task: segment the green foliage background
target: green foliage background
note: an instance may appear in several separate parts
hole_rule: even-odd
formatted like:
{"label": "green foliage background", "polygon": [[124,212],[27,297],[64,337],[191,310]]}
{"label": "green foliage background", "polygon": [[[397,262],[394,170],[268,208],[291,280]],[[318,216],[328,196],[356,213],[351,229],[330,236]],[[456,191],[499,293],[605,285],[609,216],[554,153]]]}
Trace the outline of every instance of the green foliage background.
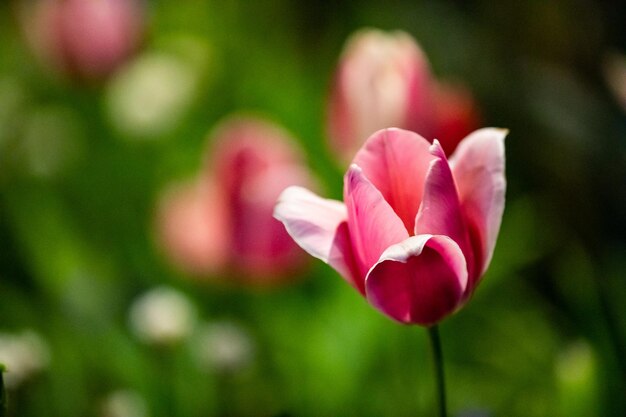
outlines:
{"label": "green foliage background", "polygon": [[[436,76],[464,80],[477,95],[486,125],[507,127],[507,206],[492,266],[470,304],[441,325],[451,410],[457,416],[622,416],[626,414],[626,117],[607,88],[601,69],[607,52],[626,49],[625,10],[619,3],[564,0],[545,2],[363,1],[333,2],[162,0],[149,2],[148,35],[140,53],[164,51],[186,58],[200,80],[189,104],[173,127],[148,139],[116,130],[107,106],[107,84],[81,84],[43,69],[26,48],[12,1],[0,3],[0,332],[34,329],[49,343],[50,366],[9,394],[11,416],[99,416],[103,399],[117,389],[133,389],[146,400],[150,416],[409,416],[434,414],[432,366],[423,328],[398,326],[372,309],[328,267],[315,261],[294,284],[268,290],[195,282],[169,266],[154,241],[153,218],[159,191],[171,181],[191,175],[201,167],[208,132],[222,118],[236,111],[256,111],[287,127],[301,142],[310,165],[331,197],[341,196],[342,172],[327,148],[324,126],[325,102],[336,61],[347,36],[362,26],[404,30],[414,35],[427,53]],[[187,342],[164,350],[143,344],[129,331],[128,312],[134,299],[148,289],[165,283],[190,296],[202,321],[231,320],[249,331],[257,350],[251,365],[232,376],[203,371],[195,365]]]}

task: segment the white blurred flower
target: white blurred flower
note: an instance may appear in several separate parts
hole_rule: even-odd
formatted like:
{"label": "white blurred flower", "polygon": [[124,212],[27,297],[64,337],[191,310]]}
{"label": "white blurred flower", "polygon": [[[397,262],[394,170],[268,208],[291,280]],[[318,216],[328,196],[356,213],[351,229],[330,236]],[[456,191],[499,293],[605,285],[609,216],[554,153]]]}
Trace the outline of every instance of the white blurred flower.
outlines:
{"label": "white blurred flower", "polygon": [[119,390],[113,392],[106,397],[102,405],[101,414],[102,417],[148,417],[147,405],[145,399],[137,392],[130,390]]}
{"label": "white blurred flower", "polygon": [[25,381],[48,366],[50,359],[50,355],[48,347],[45,341],[38,334],[31,330],[25,330],[18,334],[4,333],[0,333],[0,362],[6,366],[5,383],[8,388],[16,388]]}
{"label": "white blurred flower", "polygon": [[215,322],[205,325],[198,333],[193,345],[193,352],[199,366],[206,371],[231,372],[241,369],[250,363],[254,355],[254,344],[248,332],[242,327],[231,322],[224,321],[220,322]]}
{"label": "white blurred flower", "polygon": [[193,305],[185,295],[172,288],[162,286],[151,290],[142,296],[131,305],[130,322],[132,329],[140,339],[148,343],[163,344],[174,343],[188,336],[192,331],[195,324],[195,313]]}
{"label": "white blurred flower", "polygon": [[175,127],[192,102],[198,82],[198,74],[195,68],[173,54],[162,52],[151,52],[141,56],[119,71],[112,80],[109,86],[107,94],[107,109],[114,127],[124,134],[137,137],[154,137],[167,132]]}

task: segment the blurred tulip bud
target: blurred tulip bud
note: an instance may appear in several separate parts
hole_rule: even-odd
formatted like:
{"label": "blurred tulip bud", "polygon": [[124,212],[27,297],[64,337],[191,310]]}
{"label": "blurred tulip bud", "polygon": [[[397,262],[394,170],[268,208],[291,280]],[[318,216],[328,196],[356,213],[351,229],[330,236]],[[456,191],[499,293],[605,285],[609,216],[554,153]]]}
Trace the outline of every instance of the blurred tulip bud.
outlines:
{"label": "blurred tulip bud", "polygon": [[139,338],[148,343],[163,345],[175,343],[187,337],[192,331],[195,325],[195,311],[189,299],[182,293],[172,288],[166,287],[157,287],[143,295],[131,305],[130,318],[131,328]]}
{"label": "blurred tulip bud", "polygon": [[305,260],[304,253],[295,245],[282,226],[272,215],[275,202],[282,190],[291,185],[312,185],[312,178],[293,139],[279,127],[260,119],[249,117],[239,117],[226,120],[215,130],[210,139],[213,146],[209,150],[206,169],[196,184],[174,193],[166,194],[159,210],[157,232],[170,259],[183,270],[201,275],[213,274],[216,270],[232,272],[246,282],[261,284],[282,280],[294,274]]}
{"label": "blurred tulip bud", "polygon": [[243,368],[250,363],[254,354],[254,346],[250,337],[246,330],[234,323],[224,321],[211,323],[206,325],[199,331],[193,347],[193,352],[199,366],[206,371],[229,372],[234,372]]}
{"label": "blurred tulip bud", "polygon": [[379,129],[390,127],[399,127],[418,132],[429,139],[432,135],[434,111],[432,103],[433,92],[429,64],[423,52],[410,35],[399,31],[387,33],[372,29],[364,29],[354,34],[347,42],[339,63],[329,104],[328,127],[332,148],[348,161],[360,147],[365,139]]}
{"label": "blurred tulip bud", "polygon": [[47,344],[40,335],[31,330],[26,330],[19,334],[0,333],[0,362],[6,366],[6,373],[4,376],[6,387],[10,389],[16,388],[24,382],[47,367],[50,359],[50,355]]}
{"label": "blurred tulip bud", "polygon": [[143,16],[142,3],[138,0],[34,0],[32,5],[23,9],[23,23],[27,38],[36,55],[46,64],[82,79],[93,80],[101,79],[113,71],[138,47],[143,31]]}
{"label": "blurred tulip bud", "polygon": [[436,85],[434,98],[435,114],[434,132],[433,137],[439,140],[444,151],[448,156],[452,154],[459,142],[471,132],[478,129],[481,125],[481,118],[479,114],[478,107],[470,91],[461,84],[456,84],[440,82]]}

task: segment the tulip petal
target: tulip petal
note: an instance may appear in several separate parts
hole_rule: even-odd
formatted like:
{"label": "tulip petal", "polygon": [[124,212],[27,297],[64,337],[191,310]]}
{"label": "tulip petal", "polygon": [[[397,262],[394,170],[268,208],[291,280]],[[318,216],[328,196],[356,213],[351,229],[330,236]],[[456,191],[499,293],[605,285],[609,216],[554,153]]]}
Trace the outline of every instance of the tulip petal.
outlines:
{"label": "tulip petal", "polygon": [[413,236],[398,244],[391,246],[383,253],[378,262],[370,270],[366,278],[366,297],[371,304],[385,314],[397,321],[428,326],[436,323],[453,312],[461,305],[468,278],[465,259],[459,246],[447,236],[433,235]]}
{"label": "tulip petal", "polygon": [[351,248],[347,222],[346,206],[342,202],[321,198],[305,188],[295,186],[287,187],[281,194],[274,211],[274,217],[283,223],[288,233],[305,251],[328,264],[336,270],[353,286],[363,293],[363,279],[357,279],[355,263]]}
{"label": "tulip petal", "polygon": [[505,158],[504,139],[508,131],[504,129],[486,128],[475,131],[464,139],[450,159],[450,163],[458,189],[461,206],[465,216],[478,267],[478,278],[484,273],[490,262],[494,249],[501,222],[505,200],[506,181],[504,164]]}
{"label": "tulip petal", "polygon": [[366,177],[360,167],[353,164],[349,169],[344,178],[344,199],[348,213],[348,223],[352,245],[359,266],[360,276],[364,278],[367,272],[378,260],[386,248],[407,239],[409,235],[401,220],[373,184]]}
{"label": "tulip petal", "polygon": [[427,234],[448,236],[458,244],[464,254],[468,268],[468,272],[471,277],[474,273],[473,258],[473,253],[460,204],[454,179],[444,152],[439,142],[435,140],[429,150],[435,158],[430,163],[424,186],[424,191],[421,205],[415,221],[415,235]]}
{"label": "tulip petal", "polygon": [[385,199],[401,219],[408,232],[412,233],[414,229],[415,217],[421,202],[425,179],[429,164],[433,157],[429,151],[429,142],[414,132],[393,128],[378,131],[370,137],[354,158],[353,163],[359,166],[369,180],[382,194]]}

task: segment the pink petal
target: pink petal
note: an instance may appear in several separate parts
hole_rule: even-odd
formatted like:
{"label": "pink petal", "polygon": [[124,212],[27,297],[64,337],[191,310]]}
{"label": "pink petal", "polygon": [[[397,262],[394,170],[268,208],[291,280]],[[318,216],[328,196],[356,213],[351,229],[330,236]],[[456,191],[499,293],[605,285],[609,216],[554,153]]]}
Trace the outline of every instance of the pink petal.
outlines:
{"label": "pink petal", "polygon": [[505,159],[504,138],[509,131],[502,129],[486,128],[475,131],[464,139],[450,159],[450,163],[459,193],[461,206],[465,216],[478,267],[478,278],[484,273],[488,266],[492,256],[500,226],[504,208],[506,183],[504,163]]}
{"label": "pink petal", "polygon": [[407,231],[412,232],[414,228],[415,218],[421,202],[425,178],[430,162],[433,158],[429,151],[430,145],[426,139],[413,132],[393,128],[378,131],[371,136],[355,156],[353,163],[361,167],[365,175],[380,192],[402,221]]}
{"label": "pink petal", "polygon": [[357,279],[356,269],[352,253],[347,225],[347,216],[346,207],[342,202],[321,198],[305,188],[293,186],[284,190],[280,196],[274,211],[274,217],[283,223],[289,234],[303,249],[313,256],[327,263],[336,270],[353,286],[363,293],[363,279]]}
{"label": "pink petal", "polygon": [[328,263],[332,266],[345,278],[347,282],[359,291],[363,295],[365,295],[364,276],[360,272],[353,248],[347,220],[338,225],[334,240],[332,245]]}
{"label": "pink petal", "polygon": [[464,254],[468,267],[468,272],[471,277],[474,272],[473,253],[460,204],[454,179],[443,150],[436,139],[430,149],[432,154],[435,158],[430,163],[430,167],[426,177],[422,202],[415,221],[415,235],[425,234],[442,235],[452,238],[459,246]]}
{"label": "pink petal", "polygon": [[363,279],[368,269],[376,263],[386,248],[404,240],[409,236],[400,219],[373,184],[366,177],[360,167],[353,164],[349,169],[344,179],[344,200],[346,204],[348,215],[348,223],[352,245],[359,266],[359,270]]}
{"label": "pink petal", "polygon": [[465,260],[459,246],[451,239],[446,236],[419,235],[413,236],[402,242],[388,248],[382,255],[378,263],[371,268],[366,279],[366,297],[373,306],[398,322],[418,324],[428,326],[436,323],[453,312],[461,305],[468,278]]}

